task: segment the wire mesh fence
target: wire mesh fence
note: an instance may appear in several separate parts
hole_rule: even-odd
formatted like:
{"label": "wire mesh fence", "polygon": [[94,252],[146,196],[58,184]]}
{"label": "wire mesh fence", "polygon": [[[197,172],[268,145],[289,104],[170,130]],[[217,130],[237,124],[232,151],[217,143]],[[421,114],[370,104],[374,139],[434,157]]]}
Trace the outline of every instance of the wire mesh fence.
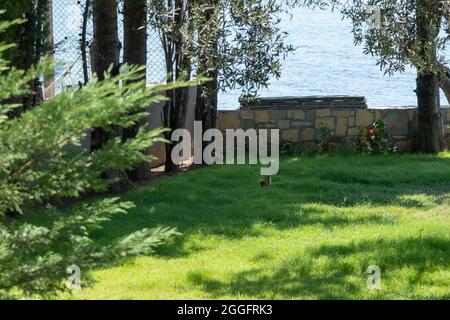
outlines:
{"label": "wire mesh fence", "polygon": [[[86,0],[53,0],[51,7],[52,37],[54,48],[54,58],[56,63],[55,78],[51,85],[54,92],[57,93],[67,87],[78,85],[84,82],[83,61],[82,56],[83,46],[82,35],[84,16],[86,5]],[[148,56],[147,61],[147,83],[162,82],[166,80],[166,66],[164,54],[158,31],[153,26],[148,26],[147,52]],[[85,48],[86,52],[88,74],[91,74],[90,46],[93,39],[93,26],[92,15],[88,15],[86,26],[86,44]],[[123,44],[123,30],[121,8],[119,8],[118,28],[119,32],[119,39]]]}

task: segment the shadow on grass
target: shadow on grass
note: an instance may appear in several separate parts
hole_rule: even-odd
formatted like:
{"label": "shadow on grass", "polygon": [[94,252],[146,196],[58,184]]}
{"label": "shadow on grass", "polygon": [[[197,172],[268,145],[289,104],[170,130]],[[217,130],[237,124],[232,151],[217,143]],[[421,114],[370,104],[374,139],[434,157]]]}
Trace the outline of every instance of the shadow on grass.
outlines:
{"label": "shadow on grass", "polygon": [[[255,166],[232,166],[214,167],[185,173],[179,176],[162,179],[153,185],[136,190],[122,196],[123,200],[135,202],[136,206],[128,215],[116,216],[94,235],[95,241],[106,245],[137,230],[159,226],[176,227],[183,235],[171,239],[155,253],[166,259],[185,257],[211,248],[214,244],[205,239],[212,237],[240,240],[245,237],[258,237],[263,241],[266,233],[313,226],[328,230],[359,226],[396,225],[400,219],[399,214],[390,212],[391,205],[396,210],[426,213],[427,210],[450,203],[450,159],[427,156],[362,157],[323,157],[283,160],[280,173],[270,188],[260,188],[259,183],[259,168]],[[232,297],[244,297],[264,299],[313,298],[322,299],[381,298],[428,298],[418,291],[421,284],[427,281],[423,276],[435,270],[448,269],[450,260],[449,239],[436,237],[399,238],[398,241],[371,240],[369,234],[366,241],[340,243],[328,245],[314,244],[284,259],[274,258],[265,252],[249,252],[258,267],[241,271],[230,270],[225,276],[214,274],[214,270],[193,270],[186,275],[190,284],[198,287],[213,298]],[[378,292],[367,290],[365,268],[375,264],[381,266],[383,284],[396,283],[398,275],[400,284]],[[440,291],[428,293],[435,298],[450,298]],[[441,286],[438,276],[433,285]],[[107,265],[115,265],[120,261],[110,261]]]}
{"label": "shadow on grass", "polygon": [[137,207],[129,215],[117,217],[96,234],[96,239],[105,243],[145,227],[166,226],[176,227],[184,235],[171,241],[159,250],[160,255],[170,257],[187,255],[203,249],[200,245],[185,247],[187,237],[213,235],[234,239],[262,236],[261,225],[283,230],[311,225],[332,228],[354,225],[396,224],[398,218],[386,211],[386,206],[395,206],[400,208],[425,210],[450,201],[450,159],[433,156],[370,156],[334,157],[330,156],[301,159],[286,159],[282,161],[280,174],[274,178],[274,183],[271,188],[259,188],[259,168],[255,166],[220,166],[189,172],[180,176],[163,179],[154,185],[124,195],[122,199],[134,201]]}
{"label": "shadow on grass", "polygon": [[[448,299],[450,295],[446,289],[445,279],[442,279],[440,284],[433,280],[433,285],[443,287],[442,292],[434,292],[427,296],[422,293],[416,291],[417,286],[425,283],[429,280],[423,278],[424,272],[431,272],[439,270],[448,270],[450,263],[449,239],[431,238],[418,239],[414,238],[408,238],[397,241],[364,241],[346,244],[320,246],[313,248],[308,252],[283,262],[274,268],[254,269],[232,274],[230,281],[217,280],[212,276],[201,271],[193,271],[188,275],[188,279],[192,285],[199,286],[213,298],[218,298],[226,296],[241,296],[262,299],[292,299],[306,297],[320,299],[348,299],[357,297],[370,299],[381,298],[425,298]],[[382,282],[388,286],[390,282],[400,281],[401,283],[379,291],[372,291],[367,288],[367,275],[364,270],[371,265],[379,265],[382,271]],[[401,273],[403,279],[397,279]]]}

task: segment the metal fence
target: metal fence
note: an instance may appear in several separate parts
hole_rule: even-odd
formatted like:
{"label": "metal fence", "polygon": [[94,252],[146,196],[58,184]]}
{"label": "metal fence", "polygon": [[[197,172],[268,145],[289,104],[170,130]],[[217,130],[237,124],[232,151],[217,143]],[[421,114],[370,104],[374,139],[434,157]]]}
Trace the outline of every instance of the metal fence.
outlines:
{"label": "metal fence", "polygon": [[[57,93],[65,87],[77,85],[79,82],[83,82],[83,73],[81,39],[83,19],[83,15],[85,8],[85,0],[53,0],[51,9],[52,31],[52,35],[54,47],[54,57],[56,64],[55,80],[52,82],[53,90]],[[160,82],[166,81],[166,71],[164,54],[158,31],[149,25],[148,30],[147,52],[148,52],[147,79],[147,83]],[[93,35],[93,25],[91,14],[88,21],[87,34],[87,44],[92,43]],[[119,31],[119,39],[123,44],[123,29],[121,11],[119,7],[118,29]],[[89,48],[87,48],[88,63],[89,73],[90,75],[90,65]]]}

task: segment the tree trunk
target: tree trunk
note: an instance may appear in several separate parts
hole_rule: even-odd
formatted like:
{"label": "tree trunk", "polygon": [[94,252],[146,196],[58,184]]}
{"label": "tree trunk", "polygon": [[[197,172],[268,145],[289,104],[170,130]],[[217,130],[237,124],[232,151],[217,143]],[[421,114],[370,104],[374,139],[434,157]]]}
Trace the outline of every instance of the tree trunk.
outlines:
{"label": "tree trunk", "polygon": [[[185,127],[186,121],[186,115],[189,99],[189,93],[190,89],[185,87],[186,88],[177,88],[169,91],[168,93],[170,101],[168,101],[166,106],[168,110],[169,126],[172,131],[167,133],[165,138],[170,141],[170,136],[172,132],[178,129]],[[174,145],[172,144],[166,144],[166,151],[165,172],[170,173],[175,172],[179,170],[179,164],[173,162],[171,156]],[[190,63],[187,63],[186,68],[190,71]]]}
{"label": "tree trunk", "polygon": [[[92,59],[93,63],[92,67],[93,73],[95,73],[99,80],[103,80],[105,73],[112,64],[114,73],[117,69],[119,64],[119,58],[120,46],[118,37],[117,20],[117,4],[116,0],[93,0],[93,6],[94,34],[93,55]],[[110,138],[117,135],[117,133],[106,132],[99,128],[95,128],[92,134],[91,149],[93,151],[100,149]]]}
{"label": "tree trunk", "polygon": [[123,17],[124,15],[124,62],[133,65],[139,65],[146,66],[147,62],[147,0],[124,0]]}
{"label": "tree trunk", "polygon": [[[0,42],[13,43],[17,46],[5,52],[4,57],[16,68],[24,70],[29,70],[32,66],[36,66],[40,60],[48,51],[47,43],[48,37],[48,10],[49,0],[19,0],[15,1],[3,1],[0,8],[7,11],[0,18],[5,21],[11,21],[17,19],[27,19],[24,23],[12,27],[0,34]],[[7,114],[12,118],[20,116],[22,112],[28,110],[42,102],[44,94],[42,85],[39,79],[33,79],[29,84],[32,93],[22,96],[12,98],[2,103],[20,104],[22,106],[15,109]]]}
{"label": "tree trunk", "polygon": [[91,9],[91,0],[86,0],[84,9],[83,14],[82,28],[81,37],[81,44],[80,46],[82,58],[83,78],[85,86],[88,83],[89,79],[88,67],[87,48],[89,44],[88,45],[87,38],[87,31],[88,27],[89,13]]}
{"label": "tree trunk", "polygon": [[[178,129],[185,127],[186,121],[186,114],[188,105],[189,97],[189,92],[190,90],[188,86],[187,88],[177,88],[173,90],[172,99],[169,103],[170,103],[169,113],[171,133]],[[173,162],[171,156],[174,145],[172,144],[166,144],[166,154],[165,171],[169,173],[179,171],[179,164]],[[170,140],[170,137],[166,136],[166,139]]]}
{"label": "tree trunk", "polygon": [[[211,72],[208,74],[202,74],[209,78],[213,79],[198,86],[197,91],[197,96],[195,113],[195,121],[201,121],[202,123],[203,135],[207,129],[217,128],[217,119],[218,97],[218,87],[217,72]],[[203,147],[202,153],[208,144],[208,142],[203,142]]]}
{"label": "tree trunk", "polygon": [[104,79],[104,74],[112,64],[113,68],[113,71],[116,71],[119,64],[120,45],[118,37],[117,16],[117,0],[93,0],[93,16],[94,26],[93,24],[94,34],[95,50],[93,60],[94,65],[92,67],[94,72],[100,80]]}
{"label": "tree trunk", "polygon": [[[53,60],[54,58],[54,45],[53,22],[53,0],[49,0],[47,5],[46,12],[45,16],[47,17],[45,22],[47,26],[48,31],[47,38],[48,47],[47,58]],[[55,95],[55,70],[53,66],[51,72],[45,77],[44,82],[44,91],[43,98],[46,100],[53,98]]]}
{"label": "tree trunk", "polygon": [[419,118],[418,131],[416,143],[416,150],[420,152],[431,153],[436,153],[444,150],[446,146],[444,139],[444,135],[443,124],[440,106],[439,85],[439,79],[438,75],[430,73],[431,74],[419,74],[417,80],[417,88],[416,93],[418,98],[419,114]]}
{"label": "tree trunk", "polygon": [[[209,57],[200,57],[197,73],[213,80],[200,84],[198,87],[196,105],[196,112],[195,119],[202,122],[203,133],[209,129],[217,127],[218,92],[218,73],[217,69],[214,70],[208,58]],[[209,27],[203,28],[203,26],[199,26],[199,43],[203,47],[201,51],[208,52],[213,52],[212,56],[217,55],[218,45],[217,32],[210,30],[216,27],[217,20],[216,13],[213,6],[204,10],[203,15],[204,23],[209,25]],[[203,142],[203,151],[207,145],[208,142]],[[217,0],[213,1],[214,6],[217,5]]]}
{"label": "tree trunk", "polygon": [[[167,37],[167,44],[174,49],[172,58],[167,53],[172,50],[166,50],[166,56],[167,69],[169,76],[172,72],[171,61],[175,60],[175,71],[173,80],[190,80],[192,66],[190,59],[185,52],[185,44],[184,37],[181,31],[182,27],[187,25],[191,28],[189,24],[187,11],[189,11],[190,3],[183,0],[174,0],[173,21],[174,34]],[[165,126],[169,127],[172,131],[185,127],[185,123],[189,97],[189,88],[176,88],[167,92],[167,95],[170,100],[166,105],[165,110]],[[166,144],[166,154],[165,171],[169,173],[174,172],[179,170],[179,164],[172,161],[171,155],[173,148],[173,144]],[[170,133],[166,135],[166,139],[170,140]]]}
{"label": "tree trunk", "polygon": [[[120,52],[120,43],[118,38],[117,15],[117,0],[93,0],[94,35],[93,66],[92,64],[93,71],[100,80],[104,79],[104,75],[112,65],[112,73],[117,74],[119,66]],[[121,128],[114,127],[107,131],[100,128],[95,128],[92,133],[91,138],[91,150],[94,151],[99,149],[109,140],[121,135]],[[125,171],[121,170],[110,170],[105,173],[106,178],[113,178],[119,180],[109,188],[111,192],[120,192],[133,186]]]}
{"label": "tree trunk", "polygon": [[203,75],[213,80],[211,80],[200,85],[198,89],[196,111],[196,121],[203,121],[203,128],[205,131],[212,128],[216,128],[217,124],[218,95],[218,85],[217,72],[211,72]]}
{"label": "tree trunk", "polygon": [[421,50],[419,56],[422,64],[418,67],[417,87],[416,94],[418,99],[419,117],[419,121],[415,144],[416,151],[427,153],[437,153],[442,151],[446,148],[440,104],[439,90],[440,84],[440,76],[437,72],[427,69],[427,66],[436,64],[436,38],[439,32],[439,25],[438,21],[430,21],[430,12],[439,10],[437,2],[433,4],[426,0],[418,0],[416,12],[417,36],[416,42]]}
{"label": "tree trunk", "polygon": [[[130,65],[134,65],[147,66],[147,0],[125,0],[123,12],[124,18],[124,62]],[[137,166],[135,169],[128,172],[129,177],[134,180],[145,180],[149,178],[151,173],[150,163],[146,162]],[[135,138],[142,123],[139,123],[132,127],[124,129],[123,134],[124,141],[128,139]],[[144,153],[150,156],[150,150],[145,150]],[[145,79],[146,76],[145,71],[141,78]]]}

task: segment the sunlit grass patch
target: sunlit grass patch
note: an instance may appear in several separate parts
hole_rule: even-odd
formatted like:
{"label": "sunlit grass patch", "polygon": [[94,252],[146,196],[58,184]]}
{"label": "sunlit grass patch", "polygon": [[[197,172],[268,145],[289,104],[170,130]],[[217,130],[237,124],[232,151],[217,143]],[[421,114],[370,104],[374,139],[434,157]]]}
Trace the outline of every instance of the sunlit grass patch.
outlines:
{"label": "sunlit grass patch", "polygon": [[[162,179],[154,184],[126,194],[122,198],[133,201],[138,205],[129,215],[115,218],[96,234],[97,241],[107,242],[143,227],[168,226],[176,227],[183,234],[162,246],[154,256],[137,258],[123,265],[88,271],[95,281],[93,286],[74,293],[73,298],[90,299],[315,299],[449,299],[450,275],[450,155],[446,153],[438,156],[407,155],[403,156],[331,156],[287,158],[282,160],[279,174],[270,188],[260,188],[259,183],[259,168],[255,166],[221,166],[188,172],[179,176]],[[378,265],[381,270],[381,290],[367,289],[367,268],[371,265]]]}

